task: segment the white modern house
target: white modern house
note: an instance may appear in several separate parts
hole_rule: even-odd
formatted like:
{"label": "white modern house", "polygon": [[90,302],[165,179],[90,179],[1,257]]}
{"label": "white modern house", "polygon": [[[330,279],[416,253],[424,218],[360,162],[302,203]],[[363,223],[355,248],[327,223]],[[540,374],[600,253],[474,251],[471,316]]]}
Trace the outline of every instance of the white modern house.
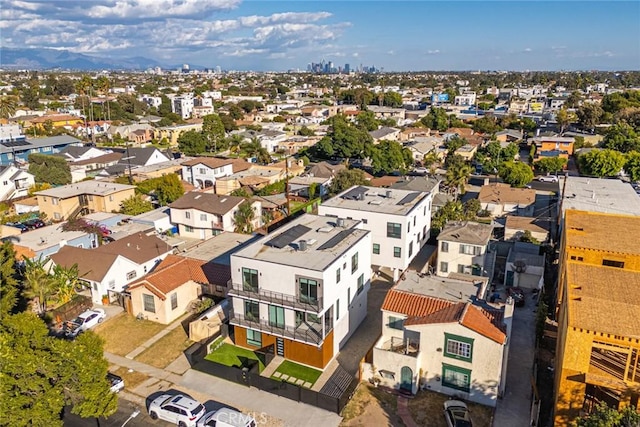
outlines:
{"label": "white modern house", "polygon": [[428,192],[394,189],[383,189],[375,187],[361,186],[355,186],[320,204],[318,212],[322,215],[332,216],[340,219],[354,219],[361,220],[364,228],[372,232],[371,263],[376,266],[386,267],[392,270],[396,281],[402,271],[406,270],[412,260],[429,238],[430,233],[432,194]]}
{"label": "white modern house", "polygon": [[488,245],[492,236],[493,226],[489,224],[485,224],[468,221],[457,222],[453,221],[447,223],[438,236],[437,275],[445,277],[452,273],[470,274],[478,276],[487,276],[486,272]]}
{"label": "white modern house", "polygon": [[427,389],[494,407],[498,397],[504,393],[513,311],[513,304],[490,305],[484,301],[487,290],[487,279],[478,277],[476,281],[470,281],[426,275],[408,271],[404,280],[399,281],[388,293],[382,305],[382,335],[375,345],[373,351],[373,363],[363,372],[365,377],[405,393],[415,394],[420,389]]}
{"label": "white modern house", "polygon": [[194,106],[194,97],[190,94],[186,94],[183,96],[177,96],[172,99],[172,112],[178,114],[184,120],[191,118]]}
{"label": "white modern house", "polygon": [[[204,239],[217,235],[224,231],[234,231],[235,227],[234,217],[239,207],[246,199],[241,197],[216,195],[211,193],[189,192],[169,205],[170,209],[170,223],[177,225],[181,236]],[[250,201],[254,211],[253,228],[257,230],[261,225],[262,208],[260,201]]]}
{"label": "white modern house", "polygon": [[34,176],[25,170],[20,169],[13,165],[0,166],[0,201],[9,200],[16,198],[28,196],[28,189],[35,184]]}
{"label": "white modern house", "polygon": [[367,314],[367,294],[370,287],[371,271],[371,232],[363,229],[361,221],[344,219],[338,225],[333,217],[306,214],[297,218],[271,235],[266,236],[231,255],[231,286],[228,293],[233,309],[229,323],[234,326],[235,345],[253,349],[275,346],[275,353],[298,363],[324,369],[344,345]]}
{"label": "white modern house", "polygon": [[243,160],[211,157],[199,157],[181,163],[182,167],[182,178],[188,182],[199,188],[207,188],[215,186],[216,180],[250,168],[252,164]]}

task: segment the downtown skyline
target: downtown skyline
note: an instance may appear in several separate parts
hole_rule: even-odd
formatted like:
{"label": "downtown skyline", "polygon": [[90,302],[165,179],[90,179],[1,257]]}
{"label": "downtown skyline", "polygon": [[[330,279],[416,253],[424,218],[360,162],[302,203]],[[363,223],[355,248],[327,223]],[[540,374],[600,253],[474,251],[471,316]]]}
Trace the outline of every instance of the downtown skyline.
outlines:
{"label": "downtown skyline", "polygon": [[640,2],[544,1],[443,2],[421,1],[396,2],[366,1],[283,2],[269,1],[213,0],[110,0],[83,1],[2,0],[0,12],[3,48],[51,48],[103,57],[126,57],[143,56],[165,64],[187,63],[210,68],[220,66],[224,69],[266,71],[305,70],[308,63],[323,60],[337,63],[374,64],[385,71],[456,70],[637,70],[640,64]]}

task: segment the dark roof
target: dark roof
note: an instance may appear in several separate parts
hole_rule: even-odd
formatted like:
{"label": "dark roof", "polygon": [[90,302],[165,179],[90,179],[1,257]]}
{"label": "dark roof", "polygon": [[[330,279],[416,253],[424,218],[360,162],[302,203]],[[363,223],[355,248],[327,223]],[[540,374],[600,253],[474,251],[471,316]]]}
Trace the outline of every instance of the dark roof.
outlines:
{"label": "dark roof", "polygon": [[81,156],[90,150],[93,147],[77,146],[68,146],[61,150],[59,154],[62,155],[67,155],[72,158],[77,158]]}
{"label": "dark roof", "polygon": [[265,245],[281,249],[285,247],[291,243],[311,230],[309,227],[299,224],[296,225],[281,233],[274,238],[266,242]]}
{"label": "dark roof", "polygon": [[333,164],[327,161],[323,161],[312,166],[307,172],[310,175],[317,177],[326,178],[330,178],[335,176],[339,172],[348,168],[342,163]]}
{"label": "dark roof", "polygon": [[223,215],[227,213],[245,200],[245,199],[241,197],[224,195],[224,196],[210,193],[190,192],[184,195],[180,198],[169,205],[170,208],[179,209],[195,209],[200,211],[219,215]]}
{"label": "dark roof", "polygon": [[129,152],[125,151],[123,159],[128,158],[125,160],[121,160],[122,164],[128,165],[130,163],[134,165],[142,166],[146,164],[149,159],[158,149],[154,147],[133,147],[128,149]]}
{"label": "dark roof", "polygon": [[141,233],[137,233],[96,248],[93,255],[98,258],[97,253],[101,254],[120,255],[136,263],[141,264],[149,261],[158,256],[171,252],[173,248],[161,239],[155,236],[151,236]]}
{"label": "dark roof", "polygon": [[320,246],[319,246],[317,250],[323,250],[332,248],[344,240],[348,236],[353,233],[356,229],[352,228],[350,229],[342,230],[337,234]]}

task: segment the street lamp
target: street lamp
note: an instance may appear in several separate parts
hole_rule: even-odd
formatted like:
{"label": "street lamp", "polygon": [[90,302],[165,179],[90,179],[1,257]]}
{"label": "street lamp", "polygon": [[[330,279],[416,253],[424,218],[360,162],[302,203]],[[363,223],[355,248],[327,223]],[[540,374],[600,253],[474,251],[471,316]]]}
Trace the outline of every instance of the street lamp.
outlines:
{"label": "street lamp", "polygon": [[121,427],[124,427],[131,419],[136,417],[140,414],[140,410],[136,408],[126,421],[123,423]]}

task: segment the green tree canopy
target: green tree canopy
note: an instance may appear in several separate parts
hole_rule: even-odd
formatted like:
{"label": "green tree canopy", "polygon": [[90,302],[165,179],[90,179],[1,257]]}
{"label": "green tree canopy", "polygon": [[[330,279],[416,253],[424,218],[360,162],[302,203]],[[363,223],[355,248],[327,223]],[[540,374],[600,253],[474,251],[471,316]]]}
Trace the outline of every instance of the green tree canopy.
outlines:
{"label": "green tree canopy", "polygon": [[603,402],[600,402],[589,415],[576,419],[574,425],[576,427],[636,427],[640,426],[640,415],[634,406],[627,406],[620,410],[613,409]]}
{"label": "green tree canopy", "polygon": [[197,155],[203,153],[207,150],[208,141],[202,133],[194,130],[190,130],[182,133],[178,138],[178,144],[179,148],[184,154],[191,155]]}
{"label": "green tree canopy", "polygon": [[253,226],[253,222],[255,218],[255,212],[251,203],[249,200],[246,200],[239,205],[239,206],[233,217],[234,225],[234,231],[238,233],[250,234],[254,230]]}
{"label": "green tree canopy", "polygon": [[372,131],[378,129],[379,125],[379,121],[375,118],[375,114],[369,110],[363,110],[365,111],[360,111],[356,117],[356,123],[359,128],[368,131]]}
{"label": "green tree canopy", "polygon": [[456,196],[461,193],[464,193],[464,188],[471,174],[472,170],[471,166],[465,162],[460,163],[453,163],[447,166],[446,176],[445,181],[447,185],[453,188],[456,192]]}
{"label": "green tree canopy", "polygon": [[578,108],[576,112],[579,124],[585,129],[594,129],[596,125],[598,125],[605,111],[598,104],[590,103],[586,103]]}
{"label": "green tree canopy", "polygon": [[160,177],[149,179],[141,182],[137,184],[137,191],[143,194],[155,196],[158,202],[162,207],[180,198],[184,193],[184,188],[178,174],[168,174]]}
{"label": "green tree canopy", "polygon": [[633,107],[640,107],[640,91],[636,90],[622,92],[617,92],[605,95],[603,98],[601,105],[603,110],[608,113],[615,114],[626,108]]}
{"label": "green tree canopy", "polygon": [[439,233],[449,221],[453,221],[474,220],[478,211],[480,210],[479,201],[476,199],[471,199],[463,204],[463,203],[457,200],[453,201],[447,201],[433,216],[431,223],[431,227],[435,234]]}
{"label": "green tree canopy", "polygon": [[587,175],[601,177],[615,176],[620,172],[625,164],[625,155],[619,152],[609,149],[604,149],[602,150],[593,150],[580,156],[578,160],[581,173]]}
{"label": "green tree canopy", "polygon": [[0,319],[1,319],[10,314],[16,305],[18,296],[18,283],[16,279],[15,256],[16,255],[11,241],[8,240],[1,243],[0,248]]}
{"label": "green tree canopy", "polygon": [[630,180],[634,182],[640,181],[640,152],[634,151],[627,153],[626,160],[624,168],[625,172],[629,175]]}
{"label": "green tree canopy", "polygon": [[152,203],[146,200],[140,195],[136,195],[124,200],[121,204],[121,212],[125,214],[134,216],[153,210],[153,206]]}
{"label": "green tree canopy", "polygon": [[383,140],[377,145],[371,146],[371,152],[372,166],[374,174],[388,174],[397,171],[406,171],[413,163],[413,157],[411,152],[408,148],[404,148],[399,142]]}
{"label": "green tree canopy", "polygon": [[633,128],[633,127],[623,121],[610,127],[605,136],[602,143],[602,147],[605,148],[625,153],[631,151],[640,151],[640,137]]}
{"label": "green tree canopy", "polygon": [[443,108],[436,107],[432,107],[426,115],[419,120],[425,126],[433,130],[437,130],[442,132],[448,129],[449,125],[449,119],[446,112]]}
{"label": "green tree canopy", "polygon": [[545,157],[535,162],[534,165],[535,169],[543,173],[556,173],[563,170],[568,161],[566,158],[556,157]]}
{"label": "green tree canopy", "polygon": [[328,121],[331,127],[327,135],[316,145],[312,151],[316,156],[323,158],[330,158],[334,156],[345,158],[363,158],[370,154],[370,148],[373,142],[371,136],[365,131],[355,126],[351,125],[343,115],[339,114],[329,119]]}
{"label": "green tree canopy", "polygon": [[502,128],[495,117],[491,116],[484,116],[480,118],[473,121],[472,126],[475,131],[480,133],[489,134],[493,134],[503,129]]}
{"label": "green tree canopy", "polygon": [[208,149],[215,152],[223,148],[223,141],[226,134],[224,124],[218,114],[211,114],[203,116],[203,125],[202,132],[208,143]]}
{"label": "green tree canopy", "polygon": [[389,107],[398,108],[396,107],[401,107],[403,104],[402,97],[399,93],[391,91],[389,91],[384,93],[383,98],[383,105]]}
{"label": "green tree canopy", "polygon": [[61,157],[37,153],[32,153],[28,155],[29,167],[29,173],[33,174],[36,182],[47,183],[53,185],[62,185],[71,183],[72,179],[70,168],[65,159]]}
{"label": "green tree canopy", "polygon": [[367,185],[367,181],[365,175],[363,171],[359,169],[343,169],[337,173],[331,184],[331,193],[337,194],[353,186],[358,185]]}
{"label": "green tree canopy", "polygon": [[503,179],[503,181],[515,187],[524,187],[528,183],[534,179],[534,175],[530,167],[526,163],[511,161],[509,161],[502,164],[498,175]]}
{"label": "green tree canopy", "polygon": [[226,132],[230,132],[234,130],[237,130],[238,128],[233,117],[229,114],[219,114],[219,116],[224,126]]}

